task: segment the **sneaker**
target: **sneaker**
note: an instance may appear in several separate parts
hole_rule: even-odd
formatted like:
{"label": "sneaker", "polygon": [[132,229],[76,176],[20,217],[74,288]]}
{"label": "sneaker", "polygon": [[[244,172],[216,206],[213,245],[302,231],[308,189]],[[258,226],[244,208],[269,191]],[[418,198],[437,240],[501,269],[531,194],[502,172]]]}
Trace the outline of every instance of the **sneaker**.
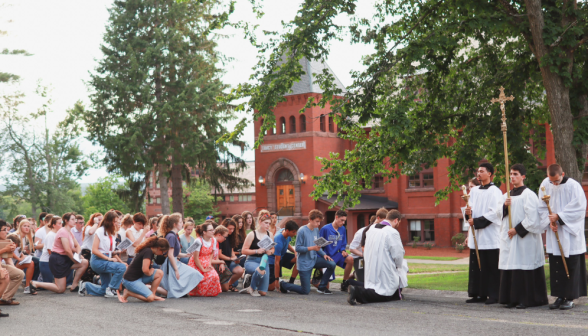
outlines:
{"label": "sneaker", "polygon": [[319,293],[327,295],[331,295],[333,293],[328,289],[326,288],[322,289],[318,288],[317,291]]}
{"label": "sneaker", "polygon": [[109,298],[117,297],[116,296],[116,294],[112,292],[112,289],[108,287],[109,288],[106,288],[104,297]]}
{"label": "sneaker", "polygon": [[344,280],[341,285],[341,291],[346,292],[347,292],[349,287],[349,283],[348,280]]}
{"label": "sneaker", "polygon": [[28,287],[25,287],[23,293],[25,294],[29,294],[31,293],[30,288],[30,286],[26,286]]}
{"label": "sneaker", "polygon": [[251,283],[251,281],[252,275],[250,274],[246,274],[244,278],[243,285],[243,287],[244,289],[249,287]]}
{"label": "sneaker", "polygon": [[262,295],[260,294],[259,294],[257,290],[252,290],[250,294],[250,295],[254,297],[258,297]]}
{"label": "sneaker", "polygon": [[80,280],[79,283],[78,288],[79,286],[78,294],[81,296],[86,296],[87,292],[86,291],[86,284],[85,282]]}
{"label": "sneaker", "polygon": [[288,293],[288,290],[284,289],[283,284],[285,283],[284,281],[280,281],[279,284],[279,288],[280,292],[285,294]]}

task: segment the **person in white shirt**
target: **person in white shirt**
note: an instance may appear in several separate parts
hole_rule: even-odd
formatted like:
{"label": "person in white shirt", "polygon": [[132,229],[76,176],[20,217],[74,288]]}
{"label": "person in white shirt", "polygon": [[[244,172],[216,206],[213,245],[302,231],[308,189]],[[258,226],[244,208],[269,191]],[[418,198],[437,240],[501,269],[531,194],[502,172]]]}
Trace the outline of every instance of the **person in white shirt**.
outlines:
{"label": "person in white shirt", "polygon": [[499,258],[499,236],[502,219],[502,191],[491,182],[494,175],[494,167],[489,163],[481,163],[478,169],[477,177],[481,184],[471,189],[469,203],[465,211],[469,225],[476,230],[476,235],[481,266],[478,263],[471,229],[468,234],[468,246],[470,250],[469,278],[468,287],[468,296],[473,298],[466,301],[466,303],[475,303],[484,302],[488,304],[498,303],[499,294],[500,272],[498,268]]}
{"label": "person in white shirt", "polygon": [[148,221],[145,215],[141,213],[137,213],[132,217],[133,225],[125,232],[126,238],[130,239],[133,243],[127,250],[128,257],[127,264],[130,265],[135,255],[135,250],[144,240],[146,235],[150,230],[150,225],[147,223]]}
{"label": "person in white shirt", "polygon": [[[99,227],[100,223],[102,222],[103,216],[101,213],[93,213],[90,217],[84,228],[83,233],[83,241],[81,246],[82,250],[82,254],[89,257],[92,249],[93,241],[93,236],[96,231]],[[83,251],[86,250],[86,252]]]}
{"label": "person in white shirt", "polygon": [[[585,224],[587,202],[585,193],[581,185],[576,181],[566,176],[559,164],[553,164],[548,167],[547,171],[548,175],[541,184],[539,192],[540,201],[539,212],[540,219],[544,229],[547,229],[546,238],[546,249],[549,256],[551,295],[557,297],[556,301],[550,305],[550,309],[570,309],[574,307],[573,300],[583,296],[587,296],[587,281],[585,255],[586,251]],[[550,216],[546,203],[541,199],[546,195],[550,196],[549,204],[552,211]],[[560,251],[555,234],[557,230],[563,251]],[[569,273],[568,279],[562,260],[563,253]],[[541,189],[545,187],[545,192]]]}
{"label": "person in white shirt", "polygon": [[365,265],[365,286],[359,286],[349,285],[349,295],[347,300],[350,305],[354,305],[358,302],[363,304],[375,302],[383,302],[401,300],[401,288],[406,287],[407,283],[406,271],[408,271],[403,258],[405,253],[401,239],[397,228],[400,222],[401,216],[400,212],[396,210],[391,210],[387,215],[387,220],[369,227],[364,231],[365,241],[364,253]]}
{"label": "person in white shirt", "polygon": [[49,260],[55,239],[56,234],[62,227],[63,222],[62,222],[61,218],[57,217],[53,220],[54,216],[49,214],[44,218],[50,217],[51,219],[49,223],[44,226],[49,231],[43,241],[43,248],[39,263],[40,267],[41,274],[41,278],[43,282],[52,283],[54,282],[54,277],[49,267]]}
{"label": "person in white shirt", "polygon": [[116,212],[111,210],[107,212],[100,226],[95,232],[90,265],[94,271],[100,275],[101,283],[101,287],[92,283],[80,281],[79,286],[79,295],[84,296],[87,294],[95,296],[103,296],[107,298],[113,298],[117,296],[116,293],[122,282],[124,274],[127,268],[118,255],[114,254],[116,247],[116,223],[120,218]]}
{"label": "person in white shirt", "polygon": [[[500,248],[499,267],[501,271],[500,284],[499,303],[506,304],[508,308],[524,309],[528,307],[539,306],[548,304],[544,267],[545,259],[541,234],[544,230],[539,219],[538,212],[539,200],[536,194],[523,184],[526,177],[526,168],[521,164],[516,164],[511,167],[510,178],[513,188],[510,193],[511,199],[507,198],[507,194],[503,194],[503,216],[500,237]],[[510,208],[513,228],[509,230],[509,204]]]}
{"label": "person in white shirt", "polygon": [[51,220],[54,215],[52,214],[46,214],[46,212],[42,219],[39,220],[45,224],[35,232],[35,246],[36,250],[35,252],[35,256],[39,258],[41,257],[42,251],[44,248],[44,240],[46,236],[51,230],[51,229],[47,227]]}

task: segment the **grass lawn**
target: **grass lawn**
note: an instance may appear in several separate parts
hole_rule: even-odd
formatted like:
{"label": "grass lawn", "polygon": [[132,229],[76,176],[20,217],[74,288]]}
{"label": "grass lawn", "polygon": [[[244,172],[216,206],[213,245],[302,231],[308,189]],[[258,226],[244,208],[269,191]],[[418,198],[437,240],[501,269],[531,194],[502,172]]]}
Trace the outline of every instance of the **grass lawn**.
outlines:
{"label": "grass lawn", "polygon": [[461,271],[467,271],[469,266],[467,265],[454,265],[434,264],[430,264],[410,263],[409,266],[409,274],[421,273],[438,272]]}
{"label": "grass lawn", "polygon": [[468,272],[461,272],[459,273],[438,274],[424,275],[412,275],[409,272],[408,279],[408,287],[411,288],[423,289],[457,291],[467,291],[468,283]]}
{"label": "grass lawn", "polygon": [[424,256],[404,256],[404,259],[419,259],[430,260],[447,261],[451,261],[461,259],[457,257],[444,257]]}

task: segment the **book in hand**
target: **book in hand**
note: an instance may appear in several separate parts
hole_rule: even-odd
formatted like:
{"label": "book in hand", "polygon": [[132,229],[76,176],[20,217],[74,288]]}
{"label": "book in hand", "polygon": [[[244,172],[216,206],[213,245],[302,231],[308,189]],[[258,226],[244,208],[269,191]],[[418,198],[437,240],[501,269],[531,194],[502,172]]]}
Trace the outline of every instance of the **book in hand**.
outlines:
{"label": "book in hand", "polygon": [[189,247],[186,251],[186,253],[191,254],[197,251],[197,250],[201,245],[201,241],[198,239],[196,239],[194,243],[190,246]]}
{"label": "book in hand", "polygon": [[258,246],[260,249],[269,250],[278,244],[274,242],[273,241],[267,234],[265,237],[261,239],[258,243]]}
{"label": "book in hand", "polygon": [[122,251],[126,250],[129,247],[134,243],[128,238],[127,238],[124,240],[119,244],[118,245],[116,249]]}
{"label": "book in hand", "polygon": [[236,260],[235,261],[235,262],[239,262],[241,260],[246,258],[248,256],[243,254],[239,256],[238,256]]}
{"label": "book in hand", "polygon": [[81,263],[81,259],[79,254],[76,252],[75,254],[74,252],[73,258],[77,263]]}
{"label": "book in hand", "polygon": [[27,256],[23,258],[24,259],[17,264],[21,265],[28,264],[32,262],[32,256],[28,255]]}
{"label": "book in hand", "polygon": [[314,240],[315,245],[316,245],[322,248],[322,247],[327,246],[333,243],[332,241],[329,241],[322,237],[320,237]]}

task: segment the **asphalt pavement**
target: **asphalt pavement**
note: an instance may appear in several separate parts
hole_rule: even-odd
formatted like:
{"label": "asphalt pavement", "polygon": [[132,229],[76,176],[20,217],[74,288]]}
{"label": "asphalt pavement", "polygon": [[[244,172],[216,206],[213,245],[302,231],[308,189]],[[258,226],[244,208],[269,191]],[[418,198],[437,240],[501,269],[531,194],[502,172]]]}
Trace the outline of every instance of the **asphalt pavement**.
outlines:
{"label": "asphalt pavement", "polygon": [[193,298],[171,299],[162,302],[144,303],[130,298],[128,304],[121,304],[117,300],[100,297],[80,297],[76,294],[68,293],[60,295],[44,291],[35,296],[19,294],[20,306],[2,307],[3,312],[11,314],[9,318],[0,318],[0,335],[187,335],[278,335],[299,334],[322,335],[389,335],[393,334],[416,335],[538,335],[588,335],[588,306],[582,305],[570,311],[550,311],[547,307],[531,308],[525,310],[507,309],[499,305],[465,304],[463,297],[446,297],[435,291],[407,290],[404,301],[352,306],[346,303],[347,294],[337,290],[331,295],[318,294],[314,290],[307,296],[272,292],[266,297],[252,297],[246,294],[224,293],[214,298]]}

